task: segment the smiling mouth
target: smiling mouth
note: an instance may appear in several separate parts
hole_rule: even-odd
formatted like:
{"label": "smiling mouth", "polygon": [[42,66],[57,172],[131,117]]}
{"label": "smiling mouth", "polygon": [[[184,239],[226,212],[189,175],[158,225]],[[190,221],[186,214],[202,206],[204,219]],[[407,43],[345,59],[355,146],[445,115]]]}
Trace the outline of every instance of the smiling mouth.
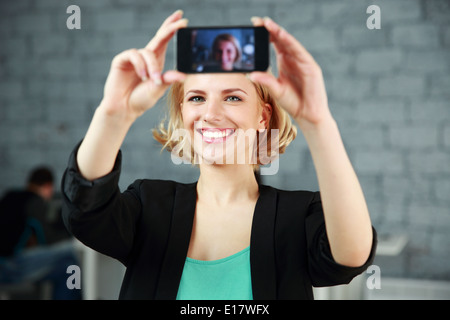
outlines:
{"label": "smiling mouth", "polygon": [[217,143],[225,141],[227,138],[234,134],[235,130],[236,129],[224,128],[226,129],[213,128],[215,129],[209,128],[200,128],[202,129],[197,129],[197,132],[202,136],[202,140],[208,143]]}

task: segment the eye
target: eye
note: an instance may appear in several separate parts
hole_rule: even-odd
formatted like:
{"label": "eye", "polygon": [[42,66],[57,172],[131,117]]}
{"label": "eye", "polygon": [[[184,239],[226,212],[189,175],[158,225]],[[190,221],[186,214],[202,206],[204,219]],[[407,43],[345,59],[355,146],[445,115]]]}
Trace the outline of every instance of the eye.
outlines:
{"label": "eye", "polygon": [[203,97],[199,96],[194,96],[190,98],[189,97],[188,101],[194,102],[196,103],[203,102],[206,100]]}
{"label": "eye", "polygon": [[230,96],[225,99],[228,102],[235,102],[242,101],[242,99],[236,96]]}

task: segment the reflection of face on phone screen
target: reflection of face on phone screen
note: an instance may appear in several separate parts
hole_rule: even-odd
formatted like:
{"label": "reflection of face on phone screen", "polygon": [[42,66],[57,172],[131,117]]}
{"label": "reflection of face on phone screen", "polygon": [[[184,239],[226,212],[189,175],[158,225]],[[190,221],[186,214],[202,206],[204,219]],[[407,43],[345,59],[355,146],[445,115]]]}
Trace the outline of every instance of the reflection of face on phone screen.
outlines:
{"label": "reflection of face on phone screen", "polygon": [[250,70],[254,68],[254,35],[252,29],[199,29],[192,33],[192,69],[198,72],[225,71],[241,71]]}
{"label": "reflection of face on phone screen", "polygon": [[234,39],[228,34],[224,34],[217,37],[214,43],[212,51],[213,51],[213,56],[215,61],[220,64],[220,68],[223,70],[230,71],[234,69],[234,64],[239,58],[239,47],[235,44],[238,42]]}

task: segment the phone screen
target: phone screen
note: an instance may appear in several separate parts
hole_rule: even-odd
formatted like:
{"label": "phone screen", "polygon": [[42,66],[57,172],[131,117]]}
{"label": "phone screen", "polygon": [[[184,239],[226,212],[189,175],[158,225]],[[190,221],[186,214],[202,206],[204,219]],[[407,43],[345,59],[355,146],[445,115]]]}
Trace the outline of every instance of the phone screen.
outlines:
{"label": "phone screen", "polygon": [[180,29],[177,34],[177,70],[187,73],[241,72],[262,71],[266,71],[269,65],[269,38],[267,30],[263,27],[201,27],[197,28],[188,28]]}

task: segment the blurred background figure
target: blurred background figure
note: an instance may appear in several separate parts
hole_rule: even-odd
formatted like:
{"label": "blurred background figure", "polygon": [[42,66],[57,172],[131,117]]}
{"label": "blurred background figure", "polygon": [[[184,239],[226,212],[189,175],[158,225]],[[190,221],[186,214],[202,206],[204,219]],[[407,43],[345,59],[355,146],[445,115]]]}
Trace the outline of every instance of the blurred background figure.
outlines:
{"label": "blurred background figure", "polygon": [[24,190],[15,190],[7,191],[0,201],[0,285],[5,284],[10,285],[28,283],[40,284],[44,281],[51,282],[52,298],[57,300],[76,299],[81,299],[80,290],[71,290],[67,288],[66,282],[69,275],[66,273],[68,265],[79,265],[69,234],[62,225],[60,214],[53,214],[52,220],[49,215],[51,207],[50,203],[54,193],[54,178],[50,169],[46,167],[39,167],[31,171]]}

